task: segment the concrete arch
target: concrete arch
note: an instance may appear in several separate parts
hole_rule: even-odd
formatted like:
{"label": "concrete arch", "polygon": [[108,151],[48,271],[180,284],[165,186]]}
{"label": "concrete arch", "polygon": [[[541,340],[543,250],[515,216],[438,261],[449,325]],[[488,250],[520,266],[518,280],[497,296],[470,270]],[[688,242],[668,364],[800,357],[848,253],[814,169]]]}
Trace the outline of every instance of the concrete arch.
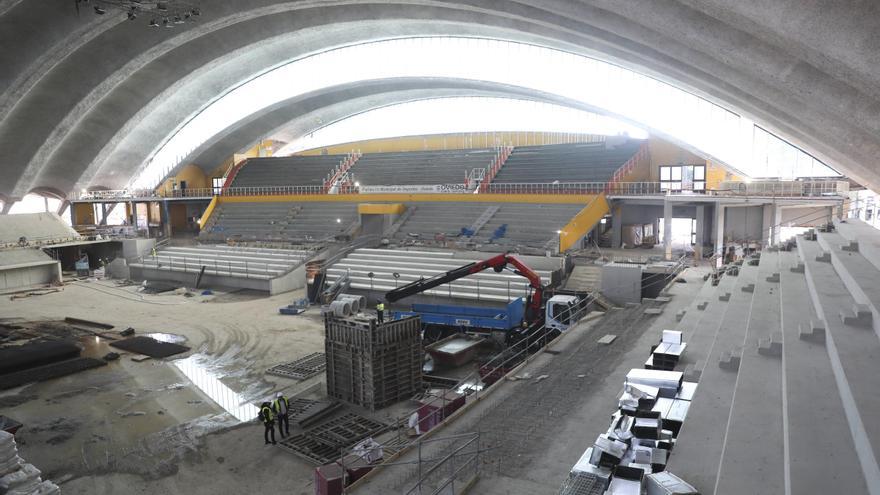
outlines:
{"label": "concrete arch", "polygon": [[[0,4],[0,63],[6,70],[0,76],[0,156],[6,156],[0,188],[5,195],[19,194],[41,184],[69,191],[87,171],[102,184],[125,183],[132,173],[129,163],[143,156],[143,149],[156,145],[154,136],[183,122],[191,108],[177,110],[166,95],[191,73],[200,74],[188,82],[199,107],[217,94],[216,85],[200,75],[226,60],[225,55],[247,47],[255,58],[268,54],[272,39],[306,33],[306,25],[282,26],[295,18],[309,19],[317,49],[333,48],[344,40],[339,27],[364,26],[359,36],[365,41],[411,34],[471,34],[537,43],[602,57],[689,89],[746,115],[869,186],[880,187],[880,175],[874,158],[880,154],[880,18],[876,3],[863,2],[835,8],[793,0],[704,1],[680,0],[587,1],[543,0],[532,2],[497,2],[489,0],[327,1],[218,0],[205,7],[202,22],[182,30],[150,30],[143,25],[75,15],[66,2],[19,2],[7,0]],[[94,37],[80,46],[77,41],[84,30]],[[255,74],[278,63],[277,59],[248,74]],[[397,24],[411,27],[412,32],[395,31]],[[154,128],[134,139],[136,129]],[[158,45],[169,49],[161,55],[154,50]],[[146,114],[157,117],[140,126]]]}

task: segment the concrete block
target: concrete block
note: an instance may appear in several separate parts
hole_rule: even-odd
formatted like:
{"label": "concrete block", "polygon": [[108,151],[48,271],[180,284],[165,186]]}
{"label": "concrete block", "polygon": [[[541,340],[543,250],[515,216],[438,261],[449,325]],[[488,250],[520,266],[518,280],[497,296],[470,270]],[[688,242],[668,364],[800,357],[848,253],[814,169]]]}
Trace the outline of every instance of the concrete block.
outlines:
{"label": "concrete block", "polygon": [[858,252],[859,250],[859,243],[856,241],[852,241],[847,245],[840,246],[842,251],[854,252]]}
{"label": "concrete block", "polygon": [[830,252],[824,251],[823,252],[823,253],[815,258],[816,261],[830,263],[831,261],[831,256]]}
{"label": "concrete block", "polygon": [[801,274],[805,273],[805,267],[804,263],[798,263],[797,265],[790,268],[791,273],[801,273]]}
{"label": "concrete block", "polygon": [[808,324],[803,324],[799,325],[799,338],[802,340],[825,344],[826,336],[826,332],[823,321],[810,320],[812,321]]}
{"label": "concrete block", "polygon": [[778,272],[774,273],[765,279],[767,282],[774,283],[779,283],[780,281],[780,274]]}
{"label": "concrete block", "polygon": [[741,361],[741,356],[737,353],[728,351],[723,353],[719,361],[719,367],[724,370],[731,371],[738,371]]}
{"label": "concrete block", "polygon": [[659,303],[663,303],[663,304],[667,303],[671,301],[671,297],[663,296],[661,296],[654,298],[654,300]]}
{"label": "concrete block", "polygon": [[754,293],[755,288],[755,284],[747,284],[741,288],[742,292],[750,293]]}
{"label": "concrete block", "polygon": [[654,316],[662,314],[663,310],[664,309],[658,308],[647,308],[649,309],[645,309],[644,313],[645,315]]}
{"label": "concrete block", "polygon": [[686,310],[681,310],[676,313],[676,321],[679,322],[682,320],[686,313]]}
{"label": "concrete block", "polygon": [[703,312],[709,304],[708,301],[703,301],[699,303],[698,302],[697,309]]}
{"label": "concrete block", "polygon": [[759,355],[774,357],[781,357],[783,349],[782,337],[781,332],[774,332],[771,336],[759,339],[757,350]]}
{"label": "concrete block", "polygon": [[726,302],[727,302],[730,300],[731,294],[728,292],[725,293],[719,296],[719,301]]}
{"label": "concrete block", "polygon": [[600,344],[606,345],[610,344],[615,340],[616,340],[617,336],[612,334],[607,334],[600,339],[599,338],[597,342]]}
{"label": "concrete block", "polygon": [[872,320],[874,319],[870,309],[867,305],[857,304],[854,305],[852,314],[848,314],[842,311],[840,314],[842,320],[845,325],[863,328],[872,328],[873,326]]}

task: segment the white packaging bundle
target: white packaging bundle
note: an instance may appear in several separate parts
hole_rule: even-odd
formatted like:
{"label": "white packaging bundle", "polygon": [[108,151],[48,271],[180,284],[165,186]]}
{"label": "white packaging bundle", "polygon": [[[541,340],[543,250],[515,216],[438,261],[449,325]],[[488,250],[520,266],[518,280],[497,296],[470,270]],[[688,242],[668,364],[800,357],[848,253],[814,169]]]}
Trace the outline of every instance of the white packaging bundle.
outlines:
{"label": "white packaging bundle", "polygon": [[0,492],[10,495],[28,494],[36,490],[41,481],[40,476],[41,472],[36,467],[31,464],[23,464],[20,469],[12,473],[6,475],[0,478]]}
{"label": "white packaging bundle", "polygon": [[46,480],[40,483],[35,491],[29,493],[29,495],[56,495],[61,493],[60,489],[57,485],[50,481]]}
{"label": "white packaging bundle", "polygon": [[11,457],[7,459],[0,462],[0,477],[2,477],[19,470],[24,461],[16,454]]}

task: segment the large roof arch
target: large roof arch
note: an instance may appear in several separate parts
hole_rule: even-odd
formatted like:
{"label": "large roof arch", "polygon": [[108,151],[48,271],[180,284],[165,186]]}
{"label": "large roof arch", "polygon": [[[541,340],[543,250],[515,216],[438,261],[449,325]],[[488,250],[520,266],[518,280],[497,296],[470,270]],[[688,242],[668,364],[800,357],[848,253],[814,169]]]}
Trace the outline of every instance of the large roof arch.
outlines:
{"label": "large roof arch", "polygon": [[[199,21],[169,29],[149,29],[144,23],[123,21],[124,15],[76,14],[66,2],[1,0],[0,9],[0,111],[0,194],[15,198],[37,188],[67,191],[83,186],[119,187],[128,182],[159,144],[192,115],[235,86],[291,60],[346,45],[411,36],[474,36],[522,42],[600,58],[670,83],[744,115],[866,185],[880,187],[875,158],[880,151],[880,50],[878,7],[870,2],[817,2],[806,6],[798,0],[749,0],[741,2],[676,0],[495,2],[487,1],[325,1],[217,0],[204,4]],[[437,86],[410,81],[410,86],[387,87],[371,100],[368,93],[345,99],[343,89],[335,87],[326,107],[313,100],[312,117],[366,110],[346,103],[357,100],[368,107],[414,97],[411,91],[501,95],[512,90],[498,87],[463,88],[460,82],[438,81]]]}

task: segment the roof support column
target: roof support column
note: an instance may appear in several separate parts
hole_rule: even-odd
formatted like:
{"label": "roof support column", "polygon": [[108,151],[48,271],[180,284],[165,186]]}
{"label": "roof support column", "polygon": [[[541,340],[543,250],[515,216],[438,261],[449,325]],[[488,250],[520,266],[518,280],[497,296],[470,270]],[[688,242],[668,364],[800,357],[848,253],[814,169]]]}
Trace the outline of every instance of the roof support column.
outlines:
{"label": "roof support column", "polygon": [[672,260],[672,204],[667,196],[664,200],[664,240],[665,260]]}

